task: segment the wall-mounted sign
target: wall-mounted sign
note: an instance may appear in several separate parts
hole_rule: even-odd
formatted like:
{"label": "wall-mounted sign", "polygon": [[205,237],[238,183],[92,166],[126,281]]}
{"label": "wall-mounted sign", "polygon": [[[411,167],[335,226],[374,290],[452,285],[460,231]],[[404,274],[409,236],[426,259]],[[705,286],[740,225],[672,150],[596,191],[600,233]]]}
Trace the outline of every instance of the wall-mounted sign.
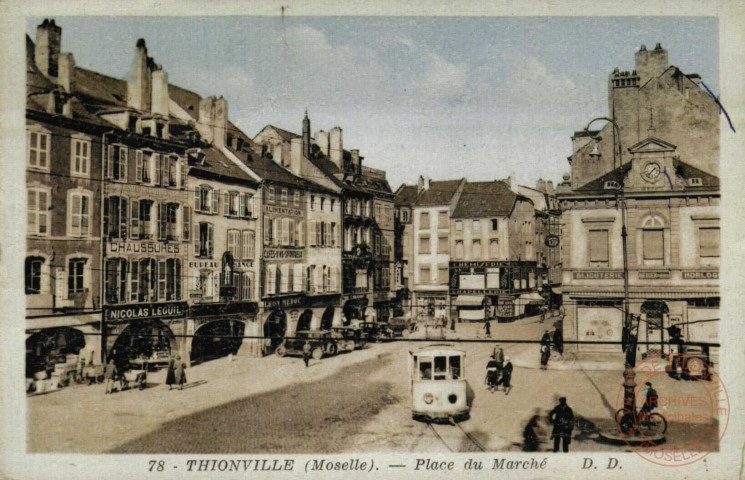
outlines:
{"label": "wall-mounted sign", "polygon": [[306,298],[304,294],[302,295],[297,295],[285,297],[264,299],[263,301],[264,305],[264,308],[283,308],[299,306],[305,304]]}
{"label": "wall-mounted sign", "polygon": [[573,279],[578,280],[616,280],[624,278],[623,271],[573,271]]}
{"label": "wall-mounted sign", "polygon": [[719,270],[713,271],[710,270],[706,271],[682,271],[682,279],[698,280],[701,279],[719,279]]}
{"label": "wall-mounted sign", "polygon": [[264,213],[288,216],[302,217],[302,210],[295,208],[282,207],[280,206],[264,205]]}
{"label": "wall-mounted sign", "polygon": [[554,248],[559,246],[560,242],[560,240],[559,236],[554,234],[549,234],[545,239],[545,245],[550,248]]}
{"label": "wall-mounted sign", "polygon": [[302,259],[304,250],[300,249],[287,249],[269,248],[265,248],[263,252],[263,257],[266,259]]}
{"label": "wall-mounted sign", "polygon": [[639,279],[670,279],[670,271],[640,271],[638,275]]}
{"label": "wall-mounted sign", "polygon": [[167,243],[148,241],[125,241],[108,241],[107,253],[116,255],[127,254],[145,254],[168,255],[176,256],[180,254],[179,243]]}
{"label": "wall-mounted sign", "polygon": [[154,319],[177,318],[186,316],[187,310],[187,306],[186,302],[169,302],[165,303],[146,303],[131,305],[125,305],[103,306],[105,320],[110,322],[135,320],[140,319]]}
{"label": "wall-mounted sign", "polygon": [[213,269],[215,270],[220,268],[220,263],[213,261],[192,261],[188,263],[189,268],[204,269]]}

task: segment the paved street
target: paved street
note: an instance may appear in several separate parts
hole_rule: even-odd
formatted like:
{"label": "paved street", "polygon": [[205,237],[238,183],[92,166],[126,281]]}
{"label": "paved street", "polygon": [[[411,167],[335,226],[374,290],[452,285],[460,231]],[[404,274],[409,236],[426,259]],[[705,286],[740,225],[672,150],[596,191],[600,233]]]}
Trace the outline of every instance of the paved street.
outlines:
{"label": "paved street", "polygon": [[[149,389],[104,395],[102,386],[76,386],[29,399],[29,452],[212,453],[273,453],[389,451],[443,452],[448,450],[422,422],[411,420],[407,352],[424,344],[409,342],[370,345],[364,350],[315,361],[306,370],[300,358],[284,357],[220,359],[191,368],[187,373],[190,384],[182,391],[170,391],[163,383],[163,372],[151,374]],[[471,417],[461,425],[489,450],[519,450],[525,424],[535,412],[544,418],[560,396],[565,394],[576,415],[586,419],[575,433],[572,450],[628,450],[626,446],[600,443],[595,429],[610,427],[622,378],[620,371],[542,370],[517,365],[513,377],[513,390],[508,394],[487,392],[483,386],[484,369],[492,344],[464,343],[467,353],[466,376],[475,393]],[[546,325],[529,318],[510,324],[492,326],[492,338],[539,339]],[[682,444],[701,432],[702,425],[673,423],[669,428],[668,445]],[[696,385],[659,376],[654,383],[661,395],[683,395]],[[529,344],[508,344],[504,350],[515,359],[530,358],[538,346]],[[481,325],[458,325],[458,334],[475,339]],[[662,411],[667,415],[676,413],[674,408]],[[550,433],[550,426],[544,424],[544,434]],[[445,433],[454,427],[442,426]]]}

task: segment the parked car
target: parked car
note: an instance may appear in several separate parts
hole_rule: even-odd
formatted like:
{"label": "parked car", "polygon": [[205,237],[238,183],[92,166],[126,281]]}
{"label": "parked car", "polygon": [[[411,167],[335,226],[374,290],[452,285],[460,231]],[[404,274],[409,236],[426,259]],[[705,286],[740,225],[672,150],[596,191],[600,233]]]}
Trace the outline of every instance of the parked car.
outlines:
{"label": "parked car", "polygon": [[386,323],[380,322],[361,322],[359,325],[366,337],[368,341],[374,342],[387,341],[392,340],[394,335],[393,332]]}
{"label": "parked car", "polygon": [[408,337],[412,332],[416,331],[417,327],[416,322],[412,320],[410,316],[397,316],[399,317],[394,317],[389,320],[388,326],[392,331],[395,335],[399,335],[404,337]]}
{"label": "parked car", "polygon": [[688,345],[684,344],[679,346],[678,353],[672,353],[670,356],[670,363],[666,367],[666,372],[672,377],[678,379],[690,379],[697,378],[709,380],[711,376],[710,369],[713,365],[709,355],[709,346],[693,345]]}
{"label": "parked car", "polygon": [[[346,342],[351,342],[351,348],[346,347],[351,351],[355,349],[364,347],[366,340],[363,331],[359,328],[348,326],[342,326],[338,327],[334,327],[330,330],[343,337]],[[343,351],[346,349],[342,347],[341,342],[337,341],[339,345],[338,351]]]}
{"label": "parked car", "polygon": [[338,352],[337,337],[332,331],[311,330],[307,331],[300,331],[296,332],[293,338],[285,339],[282,344],[277,347],[276,354],[281,357],[288,355],[302,355],[303,351],[303,347],[306,341],[310,343],[311,349],[311,357],[317,360],[320,359],[325,355],[333,355]]}

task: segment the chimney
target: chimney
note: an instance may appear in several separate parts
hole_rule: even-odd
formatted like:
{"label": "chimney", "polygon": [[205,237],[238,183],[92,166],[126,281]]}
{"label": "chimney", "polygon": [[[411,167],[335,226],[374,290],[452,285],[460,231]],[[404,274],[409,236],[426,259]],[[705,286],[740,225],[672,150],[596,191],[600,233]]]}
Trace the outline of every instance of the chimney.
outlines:
{"label": "chimney", "polygon": [[343,170],[344,169],[343,160],[343,150],[342,129],[339,127],[333,127],[329,133],[329,150],[330,148],[329,156],[330,160],[339,168]]}
{"label": "chimney", "polygon": [[352,149],[351,151],[350,149],[351,158],[351,162],[353,166],[354,166],[357,173],[357,174],[361,175],[362,171],[361,159],[359,151],[359,149]]}
{"label": "chimney", "polygon": [[310,120],[308,116],[307,110],[306,109],[302,124],[302,155],[306,158],[310,158]]}
{"label": "chimney", "polygon": [[541,178],[538,179],[536,183],[536,190],[540,191],[541,192],[546,193],[546,181]]}
{"label": "chimney", "polygon": [[290,163],[290,171],[295,175],[300,176],[301,172],[302,160],[305,154],[306,144],[304,140],[300,138],[294,138],[291,140]]}
{"label": "chimney", "polygon": [[417,183],[417,189],[418,193],[419,193],[430,188],[430,180],[428,177],[420,176]]}
{"label": "chimney", "polygon": [[58,84],[64,89],[66,93],[72,93],[74,83],[75,67],[75,61],[72,53],[68,53],[59,55],[58,68]]}
{"label": "chimney", "polygon": [[514,180],[511,176],[508,176],[504,181],[512,192],[517,193],[518,193],[516,184]]}
{"label": "chimney", "polygon": [[132,66],[127,81],[127,106],[136,110],[143,112],[150,111],[151,91],[151,77],[145,40],[141,38],[136,43],[135,55]]}
{"label": "chimney", "polygon": [[282,143],[279,143],[273,147],[272,157],[273,161],[279,165],[284,165],[283,160],[283,147]]}
{"label": "chimney", "polygon": [[47,77],[56,78],[58,75],[58,59],[61,47],[61,27],[56,25],[54,19],[51,20],[45,19],[37,28],[35,51],[35,62],[41,73]]}
{"label": "chimney", "polygon": [[546,193],[550,195],[553,195],[554,193],[554,186],[552,181],[550,180],[549,179],[546,183]]}
{"label": "chimney", "polygon": [[322,130],[315,134],[315,142],[324,156],[329,156],[329,133]]}
{"label": "chimney", "polygon": [[224,148],[226,145],[228,125],[228,106],[227,101],[222,97],[218,98],[213,96],[205,98],[200,101],[198,128],[204,140],[210,143],[216,148]]}
{"label": "chimney", "polygon": [[655,78],[661,74],[669,67],[668,52],[662,48],[660,43],[657,43],[654,50],[649,51],[644,44],[635,55],[636,70],[639,76],[640,87],[651,79]]}
{"label": "chimney", "polygon": [[168,80],[168,76],[167,72],[161,69],[159,69],[152,72],[152,98],[151,102],[153,114],[160,115],[168,118],[169,114],[169,103]]}

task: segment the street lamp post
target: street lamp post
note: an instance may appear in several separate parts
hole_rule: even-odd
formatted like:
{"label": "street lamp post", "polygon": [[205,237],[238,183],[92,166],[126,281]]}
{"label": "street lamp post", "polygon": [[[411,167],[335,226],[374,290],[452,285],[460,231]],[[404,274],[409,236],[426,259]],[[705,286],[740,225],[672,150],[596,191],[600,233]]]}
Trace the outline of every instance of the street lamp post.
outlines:
{"label": "street lamp post", "polygon": [[[621,426],[624,431],[638,432],[638,420],[636,415],[635,380],[635,370],[638,329],[629,311],[629,282],[626,213],[626,206],[624,186],[624,174],[622,168],[619,173],[615,198],[617,208],[620,208],[622,224],[621,230],[622,244],[624,290],[623,307],[623,345],[625,356],[625,367],[623,375],[624,401],[624,415],[621,421]],[[620,126],[612,119],[605,117],[599,117],[590,121],[585,129],[586,134],[590,135],[590,126],[597,121],[606,121],[613,126],[614,139],[613,146],[613,168],[623,167]],[[597,143],[601,139],[596,135],[593,139],[597,142],[589,156],[597,158],[601,156]],[[618,147],[616,151],[616,142]]]}

